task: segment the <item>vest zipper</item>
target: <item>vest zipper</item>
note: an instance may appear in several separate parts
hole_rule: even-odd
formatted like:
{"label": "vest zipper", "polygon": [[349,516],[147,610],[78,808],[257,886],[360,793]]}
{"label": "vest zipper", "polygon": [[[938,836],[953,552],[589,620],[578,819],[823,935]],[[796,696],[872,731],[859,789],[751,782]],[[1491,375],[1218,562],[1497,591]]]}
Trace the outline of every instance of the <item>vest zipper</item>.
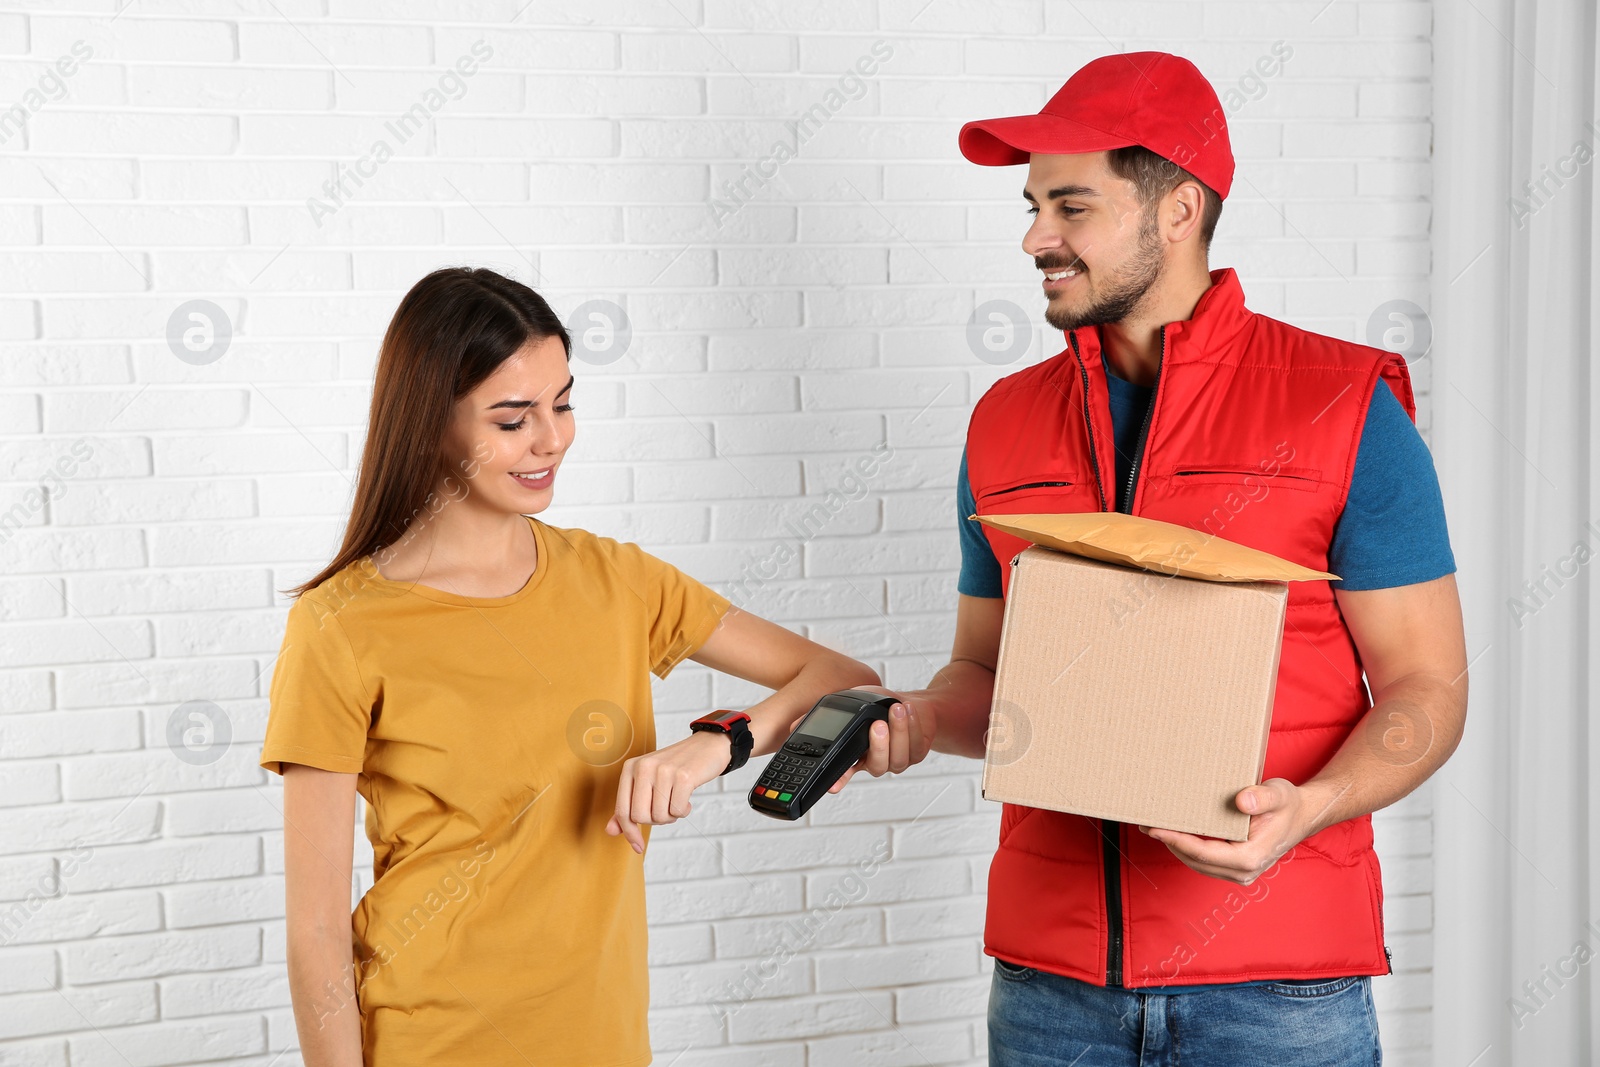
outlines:
{"label": "vest zipper", "polygon": [[[1121,986],[1121,911],[1120,876],[1117,861],[1113,824],[1101,818],[1102,857],[1106,888],[1106,902],[1108,919],[1107,986]],[[1095,436],[1089,400],[1091,386],[1074,331],[1067,334],[1079,365],[1083,390],[1083,415],[1089,443],[1090,459],[1094,472],[1100,511],[1109,511],[1095,445]]]}
{"label": "vest zipper", "polygon": [[[1101,819],[1102,854],[1105,876],[1108,926],[1107,969],[1107,986],[1123,987],[1122,896],[1118,841],[1121,825],[1118,821]],[[1117,509],[1132,515],[1134,488],[1144,452],[1153,411],[1159,395],[1161,365],[1164,360],[1165,326],[1160,330],[1160,347],[1155,385],[1141,426],[1139,439],[1131,463],[1125,491],[1126,507]],[[1087,416],[1087,378],[1085,370],[1085,404]],[[1091,451],[1094,438],[1091,431]]]}
{"label": "vest zipper", "polygon": [[1122,987],[1122,954],[1121,933],[1122,917],[1120,872],[1117,839],[1121,823],[1101,818],[1102,856],[1103,864],[1106,874],[1106,897],[1108,922],[1107,971],[1107,987]]}
{"label": "vest zipper", "polygon": [[1160,329],[1160,345],[1158,353],[1158,364],[1154,389],[1142,423],[1138,442],[1130,467],[1125,493],[1127,506],[1124,510],[1128,515],[1132,513],[1134,487],[1144,451],[1149,427],[1159,391],[1161,366],[1164,361],[1165,339],[1165,325]]}

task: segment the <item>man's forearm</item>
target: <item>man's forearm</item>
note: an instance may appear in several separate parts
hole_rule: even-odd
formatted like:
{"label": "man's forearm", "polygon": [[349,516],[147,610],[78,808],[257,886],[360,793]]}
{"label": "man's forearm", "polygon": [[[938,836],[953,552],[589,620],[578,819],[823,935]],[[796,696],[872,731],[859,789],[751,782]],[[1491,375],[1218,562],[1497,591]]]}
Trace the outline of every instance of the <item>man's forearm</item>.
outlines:
{"label": "man's forearm", "polygon": [[791,681],[746,710],[751,717],[750,727],[754,740],[751,758],[776,751],[787,739],[796,720],[810,711],[819,697],[827,693],[863,686],[880,686],[881,678],[869,667],[845,656],[828,656],[808,661]]}
{"label": "man's forearm", "polygon": [[1452,683],[1426,675],[1402,679],[1387,687],[1322,770],[1302,785],[1312,802],[1306,836],[1344,820],[1379,810],[1403,798],[1430,777],[1452,754],[1461,737],[1466,699],[1465,675]]}
{"label": "man's forearm", "polygon": [[902,697],[915,703],[930,706],[934,713],[937,730],[933,745],[933,750],[982,759],[985,749],[985,734],[988,727],[995,677],[994,672],[974,661],[955,659],[935,674],[926,689],[900,693]]}

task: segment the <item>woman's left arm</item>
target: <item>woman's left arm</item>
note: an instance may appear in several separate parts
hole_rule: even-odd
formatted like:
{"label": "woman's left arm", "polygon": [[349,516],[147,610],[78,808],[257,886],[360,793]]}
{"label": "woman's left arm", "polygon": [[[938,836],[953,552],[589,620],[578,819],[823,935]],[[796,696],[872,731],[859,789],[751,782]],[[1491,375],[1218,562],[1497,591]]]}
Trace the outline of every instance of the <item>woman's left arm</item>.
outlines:
{"label": "woman's left arm", "polygon": [[[754,741],[751,757],[775,751],[821,695],[855,687],[890,695],[873,668],[736,607],[731,607],[711,637],[690,657],[693,661],[775,690],[771,695],[747,709]],[[667,824],[689,814],[691,791],[721,775],[730,758],[730,742],[725,734],[703,731],[650,753],[629,759],[623,765],[615,813],[606,828],[609,835],[624,834],[638,853],[644,851],[640,824]],[[897,773],[928,755],[933,731],[925,731],[897,704],[898,716],[891,712],[891,728],[874,725],[869,753],[856,767],[881,767]],[[834,790],[853,774],[853,767]]]}

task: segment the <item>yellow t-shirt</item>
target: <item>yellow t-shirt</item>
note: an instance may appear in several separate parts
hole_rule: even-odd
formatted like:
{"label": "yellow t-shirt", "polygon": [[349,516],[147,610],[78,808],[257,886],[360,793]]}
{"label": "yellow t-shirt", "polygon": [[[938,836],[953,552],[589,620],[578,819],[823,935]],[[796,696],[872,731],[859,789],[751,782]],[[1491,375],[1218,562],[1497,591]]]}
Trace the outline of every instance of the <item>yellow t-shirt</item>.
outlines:
{"label": "yellow t-shirt", "polygon": [[536,1063],[544,1067],[630,1067],[649,1063],[647,941],[642,860],[622,836],[607,835],[623,760],[656,748],[649,673],[662,677],[709,639],[730,601],[638,546],[529,518],[538,544],[535,571],[521,591],[484,599],[381,578],[369,555],[295,600],[272,679],[261,765],[281,775],[284,761],[359,775],[357,788],[368,804],[365,830],[375,850],[374,883],[353,914],[353,946],[367,1067]]}

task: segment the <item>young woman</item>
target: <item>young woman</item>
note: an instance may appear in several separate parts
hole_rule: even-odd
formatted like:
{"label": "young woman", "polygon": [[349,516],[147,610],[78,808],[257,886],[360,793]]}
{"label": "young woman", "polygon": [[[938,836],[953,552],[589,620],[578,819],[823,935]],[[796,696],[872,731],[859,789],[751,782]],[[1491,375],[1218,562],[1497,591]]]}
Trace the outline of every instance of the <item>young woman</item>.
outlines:
{"label": "young woman", "polygon": [[[727,734],[701,731],[656,750],[648,673],[664,678],[684,657],[776,690],[749,710],[754,756],[772,752],[822,693],[879,682],[874,670],[757,617],[633,544],[540,522],[575,432],[569,334],[544,300],[529,288],[486,269],[447,269],[428,274],[403,299],[383,339],[353,509],[337,557],[295,594],[273,680],[261,765],[284,776],[287,961],[296,1022],[307,1067],[520,1064],[620,1067],[650,1063],[642,856],[650,827],[688,815],[692,791],[729,769],[732,745]],[[897,772],[926,755],[931,734],[904,715],[876,733],[859,769]],[[375,882],[351,915],[352,826],[357,792],[368,801],[365,830],[375,850]]]}

